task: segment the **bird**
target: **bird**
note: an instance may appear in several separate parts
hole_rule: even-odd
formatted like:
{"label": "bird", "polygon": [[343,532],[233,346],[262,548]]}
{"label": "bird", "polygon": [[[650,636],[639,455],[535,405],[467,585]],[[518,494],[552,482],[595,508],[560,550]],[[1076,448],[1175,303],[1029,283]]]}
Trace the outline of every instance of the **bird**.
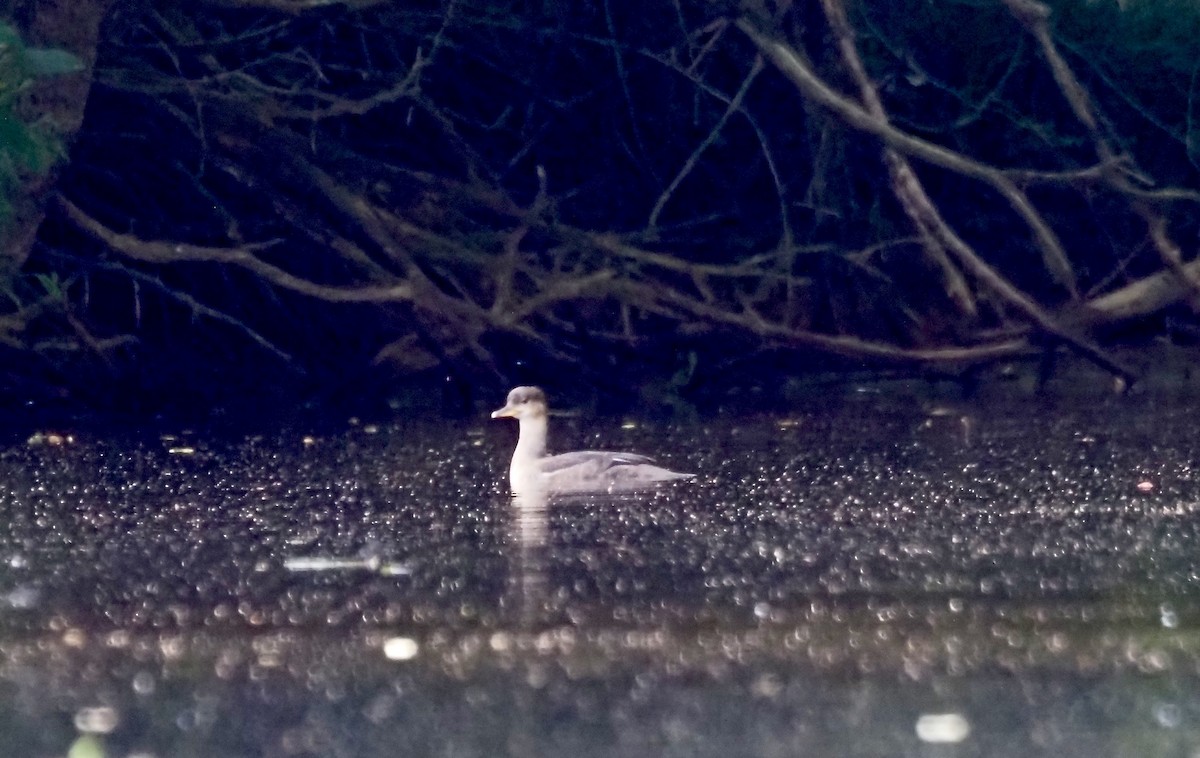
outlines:
{"label": "bird", "polygon": [[655,465],[652,458],[634,453],[589,450],[547,455],[548,407],[544,392],[539,387],[521,386],[509,391],[505,406],[491,413],[492,418],[516,418],[519,423],[519,436],[510,464],[510,484],[514,494],[556,494],[623,493],[652,488],[669,481],[692,479],[696,474],[677,472]]}

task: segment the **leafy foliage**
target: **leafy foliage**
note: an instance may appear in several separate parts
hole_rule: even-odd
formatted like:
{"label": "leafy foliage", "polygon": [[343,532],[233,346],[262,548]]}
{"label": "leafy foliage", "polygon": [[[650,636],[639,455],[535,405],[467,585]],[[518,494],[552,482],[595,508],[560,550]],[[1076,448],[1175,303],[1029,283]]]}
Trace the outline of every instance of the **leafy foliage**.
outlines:
{"label": "leafy foliage", "polygon": [[6,224],[12,214],[14,197],[31,178],[44,174],[62,155],[61,145],[50,128],[21,112],[21,99],[36,78],[74,73],[83,69],[82,61],[66,50],[31,48],[25,45],[17,29],[0,21],[0,229]]}

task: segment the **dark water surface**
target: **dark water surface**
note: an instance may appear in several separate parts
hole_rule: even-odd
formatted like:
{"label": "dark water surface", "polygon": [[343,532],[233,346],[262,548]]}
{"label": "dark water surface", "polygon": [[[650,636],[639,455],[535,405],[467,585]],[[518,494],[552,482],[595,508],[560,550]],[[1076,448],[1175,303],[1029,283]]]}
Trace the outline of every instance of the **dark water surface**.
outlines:
{"label": "dark water surface", "polygon": [[348,423],[337,433],[295,429],[227,439],[198,433],[97,435],[13,441],[0,454],[0,756],[75,756],[788,756],[1196,755],[1200,753],[1200,481],[1196,468],[1200,408],[1132,399],[1088,406],[1021,404],[932,408],[868,398],[827,413],[722,418],[665,427],[557,419],[555,448],[636,449],[700,478],[638,498],[550,504],[544,511],[516,509],[503,491],[514,427],[491,422],[372,426]]}

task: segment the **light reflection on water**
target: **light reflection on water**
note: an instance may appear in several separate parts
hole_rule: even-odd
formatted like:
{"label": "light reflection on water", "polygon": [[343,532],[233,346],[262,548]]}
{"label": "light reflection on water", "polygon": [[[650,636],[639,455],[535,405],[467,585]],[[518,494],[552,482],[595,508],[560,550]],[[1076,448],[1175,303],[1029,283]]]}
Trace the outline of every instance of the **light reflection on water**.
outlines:
{"label": "light reflection on water", "polygon": [[520,610],[521,626],[529,627],[538,624],[544,615],[547,587],[547,549],[549,534],[549,526],[546,494],[542,492],[514,493],[510,507],[509,554],[510,558],[509,577],[509,595]]}
{"label": "light reflection on water", "polygon": [[949,412],[864,408],[827,415],[719,419],[688,427],[562,424],[557,448],[635,448],[702,475],[698,481],[635,497],[513,502],[503,490],[511,431],[487,426],[354,426],[326,436],[307,430],[228,440],[192,435],[114,439],[79,435],[61,445],[19,444],[0,452],[0,559],[0,721],[0,754],[62,754],[80,731],[104,741],[114,754],[174,755],[198,745],[211,754],[477,755],[562,753],[642,755],[926,754],[960,748],[972,755],[1194,753],[1200,660],[1195,584],[1200,565],[1193,415],[1149,409],[953,409]]}

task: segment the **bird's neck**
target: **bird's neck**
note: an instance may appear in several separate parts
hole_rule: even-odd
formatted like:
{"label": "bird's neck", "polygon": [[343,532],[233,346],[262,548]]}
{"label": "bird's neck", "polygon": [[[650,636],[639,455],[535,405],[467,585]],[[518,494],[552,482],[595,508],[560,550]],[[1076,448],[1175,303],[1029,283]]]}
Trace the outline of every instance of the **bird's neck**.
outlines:
{"label": "bird's neck", "polygon": [[545,456],[547,437],[547,420],[543,415],[542,417],[521,419],[519,427],[519,437],[514,454],[514,459],[536,459]]}

